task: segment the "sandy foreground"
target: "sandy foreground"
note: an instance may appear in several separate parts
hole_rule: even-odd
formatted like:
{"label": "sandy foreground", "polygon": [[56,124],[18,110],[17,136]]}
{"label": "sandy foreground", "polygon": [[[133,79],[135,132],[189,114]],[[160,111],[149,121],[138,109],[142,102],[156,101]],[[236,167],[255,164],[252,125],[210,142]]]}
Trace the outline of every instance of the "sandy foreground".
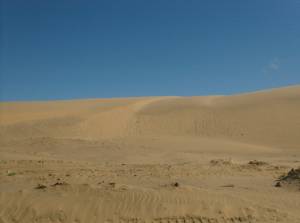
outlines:
{"label": "sandy foreground", "polygon": [[[268,223],[279,222],[300,223],[300,181],[293,171],[288,175],[289,170],[300,168],[300,86],[229,96],[179,97],[155,97],[116,99],[99,99],[43,102],[0,102],[0,223],[96,223],[100,222],[115,223],[239,223]],[[297,177],[289,178],[283,177],[292,175]]]}

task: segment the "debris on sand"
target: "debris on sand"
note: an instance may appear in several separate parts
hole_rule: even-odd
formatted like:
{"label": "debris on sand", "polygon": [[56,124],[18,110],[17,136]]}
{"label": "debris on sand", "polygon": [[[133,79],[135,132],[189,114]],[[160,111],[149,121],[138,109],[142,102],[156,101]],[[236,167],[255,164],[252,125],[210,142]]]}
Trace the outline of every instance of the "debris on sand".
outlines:
{"label": "debris on sand", "polygon": [[297,169],[292,168],[287,174],[287,175],[282,176],[280,179],[282,181],[292,181],[296,180],[300,181],[300,167]]}
{"label": "debris on sand", "polygon": [[117,185],[116,184],[115,182],[110,182],[109,185],[110,186],[113,188]]}
{"label": "debris on sand", "polygon": [[168,189],[173,188],[179,188],[180,186],[179,182],[171,182],[173,183],[169,183],[161,185],[161,186],[165,188],[170,188]]}
{"label": "debris on sand", "polygon": [[59,186],[64,186],[69,184],[65,182],[61,182],[59,181],[51,185],[52,187]]}
{"label": "debris on sand", "polygon": [[281,185],[282,187],[281,182],[277,182],[275,185],[275,187],[281,187]]}
{"label": "debris on sand", "polygon": [[220,186],[223,187],[232,187],[233,189],[234,185],[235,184],[227,184],[225,185]]}
{"label": "debris on sand", "polygon": [[210,161],[210,164],[215,165],[231,165],[233,164],[231,159],[214,159]]}
{"label": "debris on sand", "polygon": [[38,184],[35,188],[36,189],[46,189],[48,187],[42,184]]}
{"label": "debris on sand", "polygon": [[292,168],[286,175],[283,175],[277,179],[277,183],[275,185],[276,187],[280,187],[284,185],[296,186],[300,188],[300,167],[296,169]]}
{"label": "debris on sand", "polygon": [[268,163],[263,161],[253,160],[252,160],[247,163],[250,165],[261,166],[268,165]]}
{"label": "debris on sand", "polygon": [[14,172],[8,172],[7,176],[15,176],[17,174]]}
{"label": "debris on sand", "polygon": [[173,187],[179,187],[179,183],[177,182],[175,182],[171,184]]}

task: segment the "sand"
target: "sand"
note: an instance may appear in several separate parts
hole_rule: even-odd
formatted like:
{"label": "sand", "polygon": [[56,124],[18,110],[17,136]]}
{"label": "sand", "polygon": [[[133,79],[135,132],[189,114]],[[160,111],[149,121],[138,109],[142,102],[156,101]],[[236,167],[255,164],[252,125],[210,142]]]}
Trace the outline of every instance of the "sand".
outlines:
{"label": "sand", "polygon": [[53,223],[96,223],[100,222],[115,223],[145,223],[149,222],[166,223],[244,223],[257,222],[268,223],[279,222],[300,223],[300,183],[289,180],[283,182],[285,176],[295,176],[289,171],[300,167],[300,86],[289,87],[229,96],[181,97],[153,97],[33,102],[0,102],[0,223]]}

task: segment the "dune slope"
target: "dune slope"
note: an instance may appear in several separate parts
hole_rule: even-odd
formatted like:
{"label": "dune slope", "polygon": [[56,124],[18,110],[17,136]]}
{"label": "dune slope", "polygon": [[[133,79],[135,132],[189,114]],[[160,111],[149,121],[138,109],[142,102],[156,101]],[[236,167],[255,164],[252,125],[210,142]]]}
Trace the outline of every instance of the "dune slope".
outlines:
{"label": "dune slope", "polygon": [[0,112],[1,122],[0,134],[2,139],[15,138],[13,139],[44,137],[67,138],[96,139],[132,136],[184,136],[221,138],[285,148],[297,148],[299,144],[300,134],[299,128],[300,124],[300,86],[262,92],[232,96],[198,97],[164,97],[148,98],[83,100],[33,103],[1,103]]}
{"label": "dune slope", "polygon": [[98,99],[40,102],[0,102],[0,223],[21,222],[64,222],[68,223],[101,222],[269,222],[300,222],[300,189],[287,187],[274,187],[277,179],[292,168],[297,168],[300,164],[300,86],[283,88],[230,96],[177,97],[155,97],[112,99]]}

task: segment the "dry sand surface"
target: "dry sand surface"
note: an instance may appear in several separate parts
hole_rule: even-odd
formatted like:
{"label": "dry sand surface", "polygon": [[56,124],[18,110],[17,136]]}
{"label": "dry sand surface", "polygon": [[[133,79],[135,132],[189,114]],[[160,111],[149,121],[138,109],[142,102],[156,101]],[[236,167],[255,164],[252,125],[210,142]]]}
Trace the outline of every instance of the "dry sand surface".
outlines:
{"label": "dry sand surface", "polygon": [[300,223],[300,173],[297,169],[300,165],[300,86],[229,96],[183,97],[153,97],[118,99],[103,99],[39,102],[0,102],[0,223],[96,223],[100,222],[115,223],[145,223],[149,222],[164,223],[268,223],[279,222]]}

